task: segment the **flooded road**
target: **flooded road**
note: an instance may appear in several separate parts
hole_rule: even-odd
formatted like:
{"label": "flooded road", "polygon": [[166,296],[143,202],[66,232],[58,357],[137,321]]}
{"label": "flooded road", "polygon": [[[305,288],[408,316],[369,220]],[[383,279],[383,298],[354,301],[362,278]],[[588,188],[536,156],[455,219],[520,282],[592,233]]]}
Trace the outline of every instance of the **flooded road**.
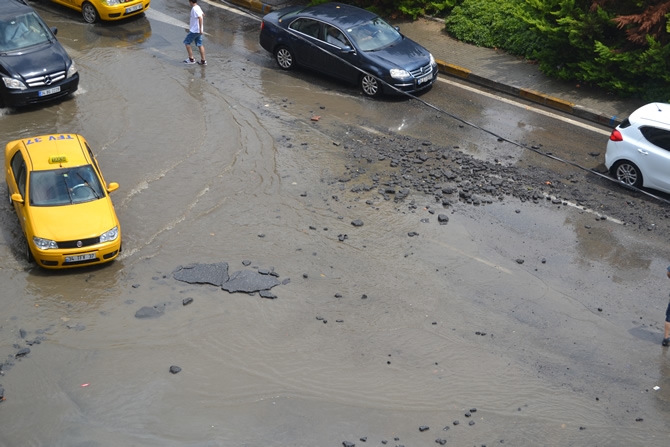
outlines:
{"label": "flooded road", "polygon": [[[345,441],[361,445],[426,446],[445,438],[449,445],[665,445],[670,439],[670,360],[660,344],[668,284],[665,274],[668,246],[662,235],[641,233],[584,209],[550,202],[530,203],[510,198],[477,207],[459,201],[442,210],[432,197],[413,193],[402,202],[384,199],[377,189],[353,194],[352,183],[367,182],[385,167],[363,161],[367,171],[359,179],[344,178],[360,133],[387,136],[382,145],[407,136],[460,149],[482,159],[504,158],[508,163],[555,165],[412,102],[401,100],[374,101],[363,98],[356,89],[312,74],[280,72],[257,44],[258,22],[205,4],[208,66],[183,66],[183,39],[189,4],[155,0],[147,16],[117,25],[84,25],[79,16],[55,5],[39,5],[39,10],[78,64],[81,76],[80,92],[69,101],[30,111],[1,110],[0,123],[4,141],[54,132],[82,133],[92,146],[107,181],[121,184],[112,195],[124,235],[122,256],[107,266],[63,272],[44,271],[24,261],[21,229],[7,200],[0,205],[0,361],[5,400],[0,403],[0,446],[339,446]],[[577,136],[566,152],[577,158],[603,142],[598,135],[439,84],[421,98],[519,141],[561,149],[568,131]],[[274,270],[282,284],[272,289],[277,299],[227,292],[208,284],[186,284],[171,277],[180,265],[228,262],[230,271]],[[155,305],[166,310],[158,319],[136,319],[137,310]],[[448,225],[438,225],[438,213],[449,216]],[[31,353],[15,357],[26,346]]]}

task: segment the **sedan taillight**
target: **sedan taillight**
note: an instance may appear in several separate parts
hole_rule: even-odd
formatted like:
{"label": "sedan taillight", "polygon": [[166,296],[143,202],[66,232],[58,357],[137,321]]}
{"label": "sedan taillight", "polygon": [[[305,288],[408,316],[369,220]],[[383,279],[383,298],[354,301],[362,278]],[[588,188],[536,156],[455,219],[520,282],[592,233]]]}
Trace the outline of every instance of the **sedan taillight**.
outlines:
{"label": "sedan taillight", "polygon": [[620,132],[616,129],[614,129],[611,134],[609,139],[612,141],[618,142],[619,141],[623,141],[623,138]]}
{"label": "sedan taillight", "polygon": [[265,22],[263,21],[261,21],[260,27],[261,31],[264,29]]}

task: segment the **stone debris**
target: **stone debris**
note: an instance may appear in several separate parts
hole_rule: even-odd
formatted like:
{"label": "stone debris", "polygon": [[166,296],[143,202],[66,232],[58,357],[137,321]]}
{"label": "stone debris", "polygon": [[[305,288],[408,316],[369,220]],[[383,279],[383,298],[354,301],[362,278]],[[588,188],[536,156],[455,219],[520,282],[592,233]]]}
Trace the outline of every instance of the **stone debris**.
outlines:
{"label": "stone debris", "polygon": [[146,306],[141,308],[135,313],[135,317],[139,319],[155,318],[159,317],[164,314],[165,304],[160,304],[162,305],[157,305],[152,307]]}

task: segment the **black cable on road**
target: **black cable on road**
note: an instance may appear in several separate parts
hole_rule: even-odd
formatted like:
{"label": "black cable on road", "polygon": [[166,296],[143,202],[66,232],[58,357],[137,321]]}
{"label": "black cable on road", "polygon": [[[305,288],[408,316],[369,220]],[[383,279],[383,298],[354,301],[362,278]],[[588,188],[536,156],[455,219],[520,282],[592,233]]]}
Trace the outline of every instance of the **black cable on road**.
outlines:
{"label": "black cable on road", "polygon": [[386,86],[398,93],[419,102],[424,105],[459,122],[488,134],[498,139],[523,149],[531,151],[537,154],[574,167],[611,182],[629,189],[640,193],[664,203],[670,204],[670,200],[658,196],[649,192],[633,186],[625,184],[609,176],[585,167],[579,164],[556,156],[522,144],[466,120],[409,93],[401,90],[372,74],[352,64],[338,55],[331,52],[314,43],[299,33],[288,28],[284,29],[290,34],[317,49],[325,53],[338,59],[347,65],[357,70],[362,74],[373,77]]}

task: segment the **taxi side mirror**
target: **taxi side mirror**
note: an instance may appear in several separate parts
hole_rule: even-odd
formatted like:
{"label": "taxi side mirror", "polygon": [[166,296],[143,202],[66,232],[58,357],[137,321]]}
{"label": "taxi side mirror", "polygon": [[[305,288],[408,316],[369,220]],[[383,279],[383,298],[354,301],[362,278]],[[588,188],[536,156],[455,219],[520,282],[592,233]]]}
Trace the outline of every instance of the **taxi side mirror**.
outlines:
{"label": "taxi side mirror", "polygon": [[15,193],[11,195],[11,198],[12,202],[22,203],[23,205],[24,201],[24,200],[20,193]]}
{"label": "taxi side mirror", "polygon": [[107,192],[110,193],[118,189],[119,188],[119,184],[115,182],[112,182],[107,185]]}

